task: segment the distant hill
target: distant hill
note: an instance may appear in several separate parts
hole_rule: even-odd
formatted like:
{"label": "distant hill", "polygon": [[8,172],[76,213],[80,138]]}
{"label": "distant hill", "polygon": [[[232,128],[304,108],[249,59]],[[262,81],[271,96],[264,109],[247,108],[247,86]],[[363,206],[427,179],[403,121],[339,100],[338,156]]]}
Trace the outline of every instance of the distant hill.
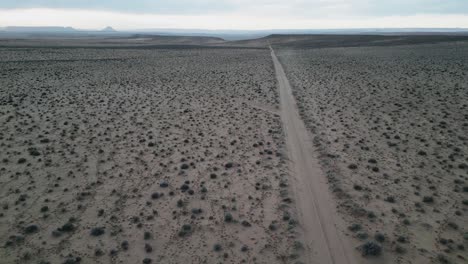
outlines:
{"label": "distant hill", "polygon": [[309,48],[342,47],[376,46],[404,45],[432,43],[458,41],[468,41],[468,35],[433,34],[411,33],[399,34],[380,35],[378,34],[340,34],[342,35],[334,34],[273,34],[262,38],[229,42],[232,45],[260,47],[264,47],[270,45],[278,47]]}
{"label": "distant hill", "polygon": [[468,35],[468,28],[379,28],[331,29],[281,29],[259,30],[217,30],[195,29],[184,29],[162,28],[160,29],[145,29],[129,31],[130,32],[145,34],[171,35],[188,36],[203,36],[220,37],[230,41],[241,40],[245,40],[264,37],[275,34],[290,35],[312,35],[326,34],[341,35]]}
{"label": "distant hill", "polygon": [[72,46],[140,46],[165,45],[195,45],[204,46],[209,45],[266,48],[270,44],[277,47],[282,46],[304,48],[332,47],[373,46],[414,44],[454,41],[468,41],[468,29],[461,28],[433,29],[428,28],[398,29],[345,29],[323,30],[221,30],[183,29],[169,29],[123,30],[117,31],[110,26],[97,30],[76,29],[71,27],[32,27],[13,26],[0,29],[0,39],[25,39],[24,45],[32,45],[38,40],[47,40],[51,46],[56,45],[56,39],[61,39],[60,44]]}
{"label": "distant hill", "polygon": [[115,29],[109,26],[107,26],[107,27],[101,30],[101,32],[117,32]]}

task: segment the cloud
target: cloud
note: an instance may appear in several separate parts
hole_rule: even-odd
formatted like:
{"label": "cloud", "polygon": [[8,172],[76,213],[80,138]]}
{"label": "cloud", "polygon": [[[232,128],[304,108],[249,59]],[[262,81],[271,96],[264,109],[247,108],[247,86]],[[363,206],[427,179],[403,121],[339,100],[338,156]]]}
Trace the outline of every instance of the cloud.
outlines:
{"label": "cloud", "polygon": [[[70,26],[83,29],[98,29],[109,25],[121,30],[155,28],[186,28],[209,29],[321,29],[344,28],[393,28],[400,27],[405,28],[428,27],[438,28],[451,27],[468,27],[468,15],[432,14],[375,16],[344,16],[340,18],[323,16],[297,16],[288,12],[280,13],[276,15],[264,14],[252,14],[248,12],[234,12],[219,14],[203,14],[199,15],[175,14],[148,14],[79,9],[65,9],[33,8],[31,9],[0,9],[0,26]],[[340,9],[349,7],[335,7],[328,5],[330,9]],[[341,1],[326,1],[337,4]],[[237,0],[241,2],[245,0]]]}
{"label": "cloud", "polygon": [[195,15],[236,13],[277,15],[284,12],[301,17],[318,16],[322,17],[353,16],[378,16],[401,15],[434,14],[468,14],[468,0],[393,0],[389,1],[375,0],[252,0],[127,0],[11,0],[0,0],[0,8],[4,9],[19,8],[23,9],[36,8],[69,9],[79,9],[109,11],[128,13],[141,13],[175,15]]}
{"label": "cloud", "polygon": [[198,0],[98,0],[0,0],[0,26],[17,25],[27,25],[31,26],[48,25],[73,26],[80,28],[96,28],[108,25],[123,29],[148,28],[204,28],[208,29],[217,28],[225,29],[234,28],[238,29],[325,28],[388,27],[468,27],[466,20],[468,13],[468,0],[394,0],[390,1],[372,0]]}

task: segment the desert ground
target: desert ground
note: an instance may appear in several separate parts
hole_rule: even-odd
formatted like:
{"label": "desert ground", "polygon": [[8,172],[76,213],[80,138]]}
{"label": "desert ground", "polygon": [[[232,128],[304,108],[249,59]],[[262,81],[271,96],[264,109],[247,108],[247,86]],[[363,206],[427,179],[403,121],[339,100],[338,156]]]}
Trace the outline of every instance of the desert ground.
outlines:
{"label": "desert ground", "polygon": [[300,113],[313,137],[313,141],[319,153],[323,170],[329,180],[331,190],[338,199],[340,211],[349,224],[348,233],[358,240],[379,243],[383,248],[380,263],[468,263],[467,245],[468,228],[468,45],[457,43],[405,46],[308,49],[280,49],[279,57],[291,82]]}
{"label": "desert ground", "polygon": [[217,38],[137,36],[123,39],[0,39],[0,263],[295,263],[467,263],[468,256],[468,37],[454,36],[361,36],[285,36],[278,35],[255,40],[227,42]]}
{"label": "desert ground", "polygon": [[41,49],[23,50],[1,50],[2,86],[1,119],[1,239],[4,244],[0,251],[4,263],[185,263],[268,263],[300,259],[301,249],[296,233],[294,214],[288,194],[288,172],[285,162],[283,136],[278,112],[279,104],[270,51],[226,49],[180,50]]}

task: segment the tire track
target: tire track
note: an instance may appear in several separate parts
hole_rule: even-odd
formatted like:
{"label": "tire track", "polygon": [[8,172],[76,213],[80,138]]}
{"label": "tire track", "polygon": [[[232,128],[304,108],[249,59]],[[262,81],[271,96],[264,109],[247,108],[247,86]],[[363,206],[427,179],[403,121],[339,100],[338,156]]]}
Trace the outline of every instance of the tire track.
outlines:
{"label": "tire track", "polygon": [[345,225],[337,214],[335,201],[329,191],[327,180],[320,168],[309,134],[299,115],[291,87],[282,66],[276,56],[274,50],[270,47],[280,92],[281,112],[282,125],[286,136],[286,146],[291,163],[293,188],[300,223],[304,232],[303,237],[307,252],[308,263],[333,264],[340,264],[357,263],[355,251],[342,231]]}

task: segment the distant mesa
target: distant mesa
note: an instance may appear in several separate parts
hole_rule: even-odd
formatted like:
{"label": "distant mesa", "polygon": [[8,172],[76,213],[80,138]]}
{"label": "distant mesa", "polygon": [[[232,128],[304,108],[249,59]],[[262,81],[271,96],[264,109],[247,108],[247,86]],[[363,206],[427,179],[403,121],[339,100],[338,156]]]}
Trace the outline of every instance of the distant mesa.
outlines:
{"label": "distant mesa", "polygon": [[100,31],[104,32],[116,32],[116,30],[109,26],[108,26]]}

